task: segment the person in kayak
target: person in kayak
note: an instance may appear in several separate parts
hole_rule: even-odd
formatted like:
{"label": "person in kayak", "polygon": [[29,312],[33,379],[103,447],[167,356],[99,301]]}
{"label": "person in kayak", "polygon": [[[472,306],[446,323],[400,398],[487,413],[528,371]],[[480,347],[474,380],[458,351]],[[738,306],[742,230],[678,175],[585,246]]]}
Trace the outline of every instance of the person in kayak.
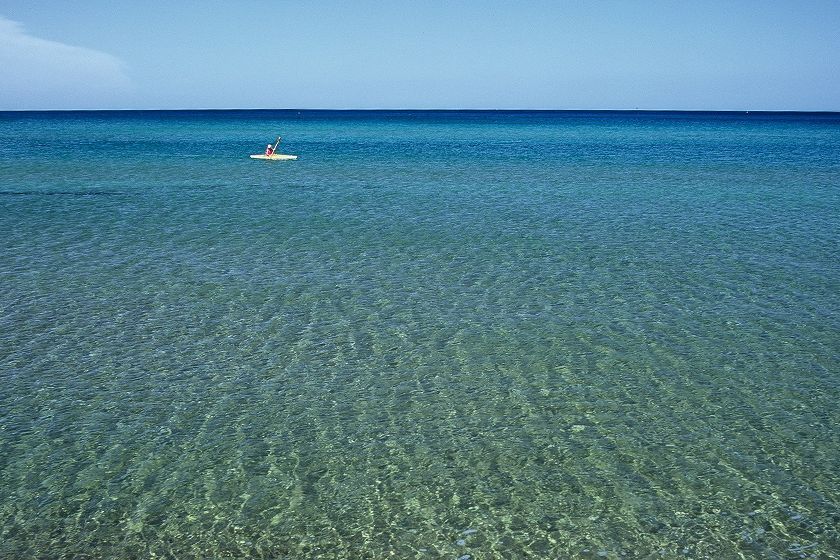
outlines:
{"label": "person in kayak", "polygon": [[274,153],[274,149],[271,144],[268,144],[265,151],[265,155],[270,157]]}

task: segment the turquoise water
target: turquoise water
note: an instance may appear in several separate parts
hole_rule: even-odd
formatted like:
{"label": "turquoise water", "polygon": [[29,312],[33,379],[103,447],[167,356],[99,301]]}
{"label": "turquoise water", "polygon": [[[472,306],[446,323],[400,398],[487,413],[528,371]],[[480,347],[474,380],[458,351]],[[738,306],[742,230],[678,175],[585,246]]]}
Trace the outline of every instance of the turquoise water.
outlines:
{"label": "turquoise water", "polygon": [[[833,114],[410,112],[242,112],[0,113],[0,557],[5,558],[594,558],[840,558],[840,116]],[[280,151],[301,156],[293,162],[251,161],[277,133],[285,137]]]}

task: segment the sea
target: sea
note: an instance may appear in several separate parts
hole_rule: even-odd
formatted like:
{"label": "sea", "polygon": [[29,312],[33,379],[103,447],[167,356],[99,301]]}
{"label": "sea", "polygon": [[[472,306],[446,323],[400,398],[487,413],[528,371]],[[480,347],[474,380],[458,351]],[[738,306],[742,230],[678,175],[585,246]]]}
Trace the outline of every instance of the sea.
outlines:
{"label": "sea", "polygon": [[[488,111],[357,111],[235,110],[217,111],[0,112],[0,558],[7,559],[609,559],[838,559],[840,550],[840,113]],[[278,152],[298,155],[296,162],[251,160],[282,135]]]}

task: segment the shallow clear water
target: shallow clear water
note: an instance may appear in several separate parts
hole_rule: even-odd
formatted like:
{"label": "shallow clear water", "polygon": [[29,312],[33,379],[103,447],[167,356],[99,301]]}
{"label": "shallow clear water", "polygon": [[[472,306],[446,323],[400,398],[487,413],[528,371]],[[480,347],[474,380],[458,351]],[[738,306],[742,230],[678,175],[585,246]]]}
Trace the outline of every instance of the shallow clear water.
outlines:
{"label": "shallow clear water", "polygon": [[[626,113],[290,112],[0,113],[0,557],[51,558],[514,558],[840,558],[840,129],[839,115]],[[297,162],[261,162],[248,159],[279,133]]]}

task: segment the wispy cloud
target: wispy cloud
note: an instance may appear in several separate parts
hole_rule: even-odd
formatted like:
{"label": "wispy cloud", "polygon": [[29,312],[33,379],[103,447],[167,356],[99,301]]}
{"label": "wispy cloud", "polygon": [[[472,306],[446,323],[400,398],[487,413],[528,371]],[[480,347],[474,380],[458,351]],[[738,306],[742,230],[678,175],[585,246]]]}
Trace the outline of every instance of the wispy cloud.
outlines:
{"label": "wispy cloud", "polygon": [[131,92],[131,82],[125,72],[125,65],[118,57],[96,50],[69,45],[32,36],[19,23],[0,16],[0,110],[118,108],[126,105],[122,98]]}

